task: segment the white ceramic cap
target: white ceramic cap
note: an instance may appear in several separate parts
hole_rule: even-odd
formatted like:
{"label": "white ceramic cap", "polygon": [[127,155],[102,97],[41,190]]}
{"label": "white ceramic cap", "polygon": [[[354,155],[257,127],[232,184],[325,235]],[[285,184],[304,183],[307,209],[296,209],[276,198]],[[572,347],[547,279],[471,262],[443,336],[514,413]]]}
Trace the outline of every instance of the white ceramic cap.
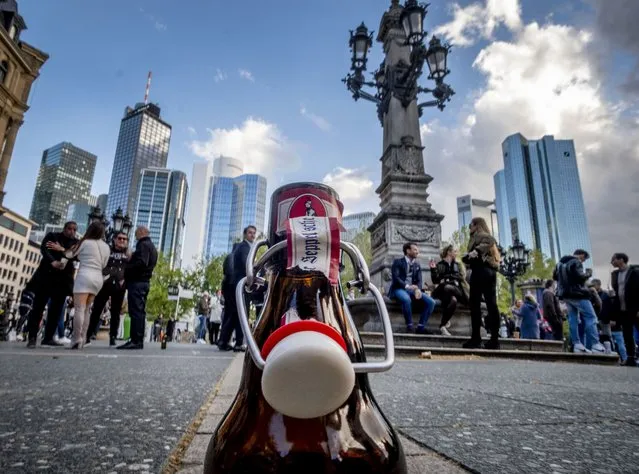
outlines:
{"label": "white ceramic cap", "polygon": [[355,375],[350,359],[342,347],[330,337],[315,331],[301,331],[288,336],[278,343],[268,355],[262,377],[262,391],[267,402],[277,411],[287,416],[303,419],[313,418],[329,414],[341,406],[348,399],[354,387]]}

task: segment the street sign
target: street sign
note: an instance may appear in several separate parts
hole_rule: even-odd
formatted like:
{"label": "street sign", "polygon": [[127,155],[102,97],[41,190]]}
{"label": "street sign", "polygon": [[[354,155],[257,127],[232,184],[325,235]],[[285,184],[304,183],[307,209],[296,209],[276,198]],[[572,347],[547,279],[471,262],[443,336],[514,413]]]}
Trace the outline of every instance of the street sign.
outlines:
{"label": "street sign", "polygon": [[176,301],[179,299],[180,295],[180,290],[179,286],[175,285],[170,285],[167,287],[168,293],[168,300],[171,301]]}

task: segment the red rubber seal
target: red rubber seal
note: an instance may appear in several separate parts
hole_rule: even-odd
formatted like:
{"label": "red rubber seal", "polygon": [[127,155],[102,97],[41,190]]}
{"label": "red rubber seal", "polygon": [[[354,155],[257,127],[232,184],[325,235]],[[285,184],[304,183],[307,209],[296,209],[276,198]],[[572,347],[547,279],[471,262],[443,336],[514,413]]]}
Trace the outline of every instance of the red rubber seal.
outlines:
{"label": "red rubber seal", "polygon": [[314,320],[303,320],[293,322],[280,327],[271,334],[265,342],[261,351],[262,358],[265,360],[275,346],[285,338],[293,334],[304,331],[312,331],[320,333],[329,337],[339,344],[346,353],[347,347],[343,337],[336,329],[324,323]]}

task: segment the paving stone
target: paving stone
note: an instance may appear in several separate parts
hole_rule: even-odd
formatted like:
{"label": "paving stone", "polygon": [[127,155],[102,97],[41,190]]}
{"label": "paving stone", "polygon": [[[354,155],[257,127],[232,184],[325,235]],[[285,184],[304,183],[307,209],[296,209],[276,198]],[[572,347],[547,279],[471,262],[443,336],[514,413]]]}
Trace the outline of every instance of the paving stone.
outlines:
{"label": "paving stone", "polygon": [[213,434],[218,425],[221,420],[223,415],[213,414],[209,412],[209,414],[205,418],[200,426],[197,431],[198,434],[206,434],[210,436]]}
{"label": "paving stone", "polygon": [[185,466],[194,465],[203,465],[204,460],[211,436],[207,434],[196,434],[189,446],[182,460],[182,464]]}

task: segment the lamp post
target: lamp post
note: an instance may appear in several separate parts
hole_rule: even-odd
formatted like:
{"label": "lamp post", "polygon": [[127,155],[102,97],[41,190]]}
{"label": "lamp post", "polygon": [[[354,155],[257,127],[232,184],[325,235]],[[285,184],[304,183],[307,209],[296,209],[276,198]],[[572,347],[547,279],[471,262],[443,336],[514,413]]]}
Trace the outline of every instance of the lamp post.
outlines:
{"label": "lamp post", "polygon": [[502,256],[499,271],[506,279],[510,283],[511,289],[511,305],[514,305],[516,297],[515,292],[515,286],[516,280],[526,272],[530,264],[530,250],[526,248],[524,244],[517,239],[516,238],[513,244],[506,252],[502,247],[498,247]]}
{"label": "lamp post", "polygon": [[124,216],[122,209],[119,207],[111,217],[111,223],[107,220],[99,206],[97,206],[92,208],[92,209],[88,216],[88,225],[94,222],[101,222],[105,227],[105,240],[107,243],[111,243],[115,235],[123,231],[128,237],[132,226],[132,222],[128,214]]}
{"label": "lamp post", "polygon": [[[350,71],[343,80],[355,101],[362,99],[375,103],[378,117],[383,128],[382,173],[380,184],[376,192],[381,197],[381,211],[370,226],[372,254],[371,275],[373,283],[380,286],[390,279],[390,269],[393,259],[402,254],[402,244],[409,241],[419,244],[423,268],[428,269],[427,260],[438,256],[441,240],[441,222],[444,216],[436,213],[429,202],[427,189],[432,177],[425,172],[419,120],[425,108],[436,107],[442,111],[455,92],[443,81],[450,72],[447,61],[451,47],[434,36],[427,42],[423,25],[428,6],[413,0],[406,0],[402,6],[399,0],[392,0],[389,9],[383,14],[376,40],[383,44],[384,60],[368,80],[365,75],[369,51],[373,42],[373,35],[363,23],[350,33],[349,46],[352,53]],[[427,78],[435,83],[430,87],[423,87],[418,84],[426,65],[428,69]],[[430,94],[426,100],[418,102],[419,94]]]}

